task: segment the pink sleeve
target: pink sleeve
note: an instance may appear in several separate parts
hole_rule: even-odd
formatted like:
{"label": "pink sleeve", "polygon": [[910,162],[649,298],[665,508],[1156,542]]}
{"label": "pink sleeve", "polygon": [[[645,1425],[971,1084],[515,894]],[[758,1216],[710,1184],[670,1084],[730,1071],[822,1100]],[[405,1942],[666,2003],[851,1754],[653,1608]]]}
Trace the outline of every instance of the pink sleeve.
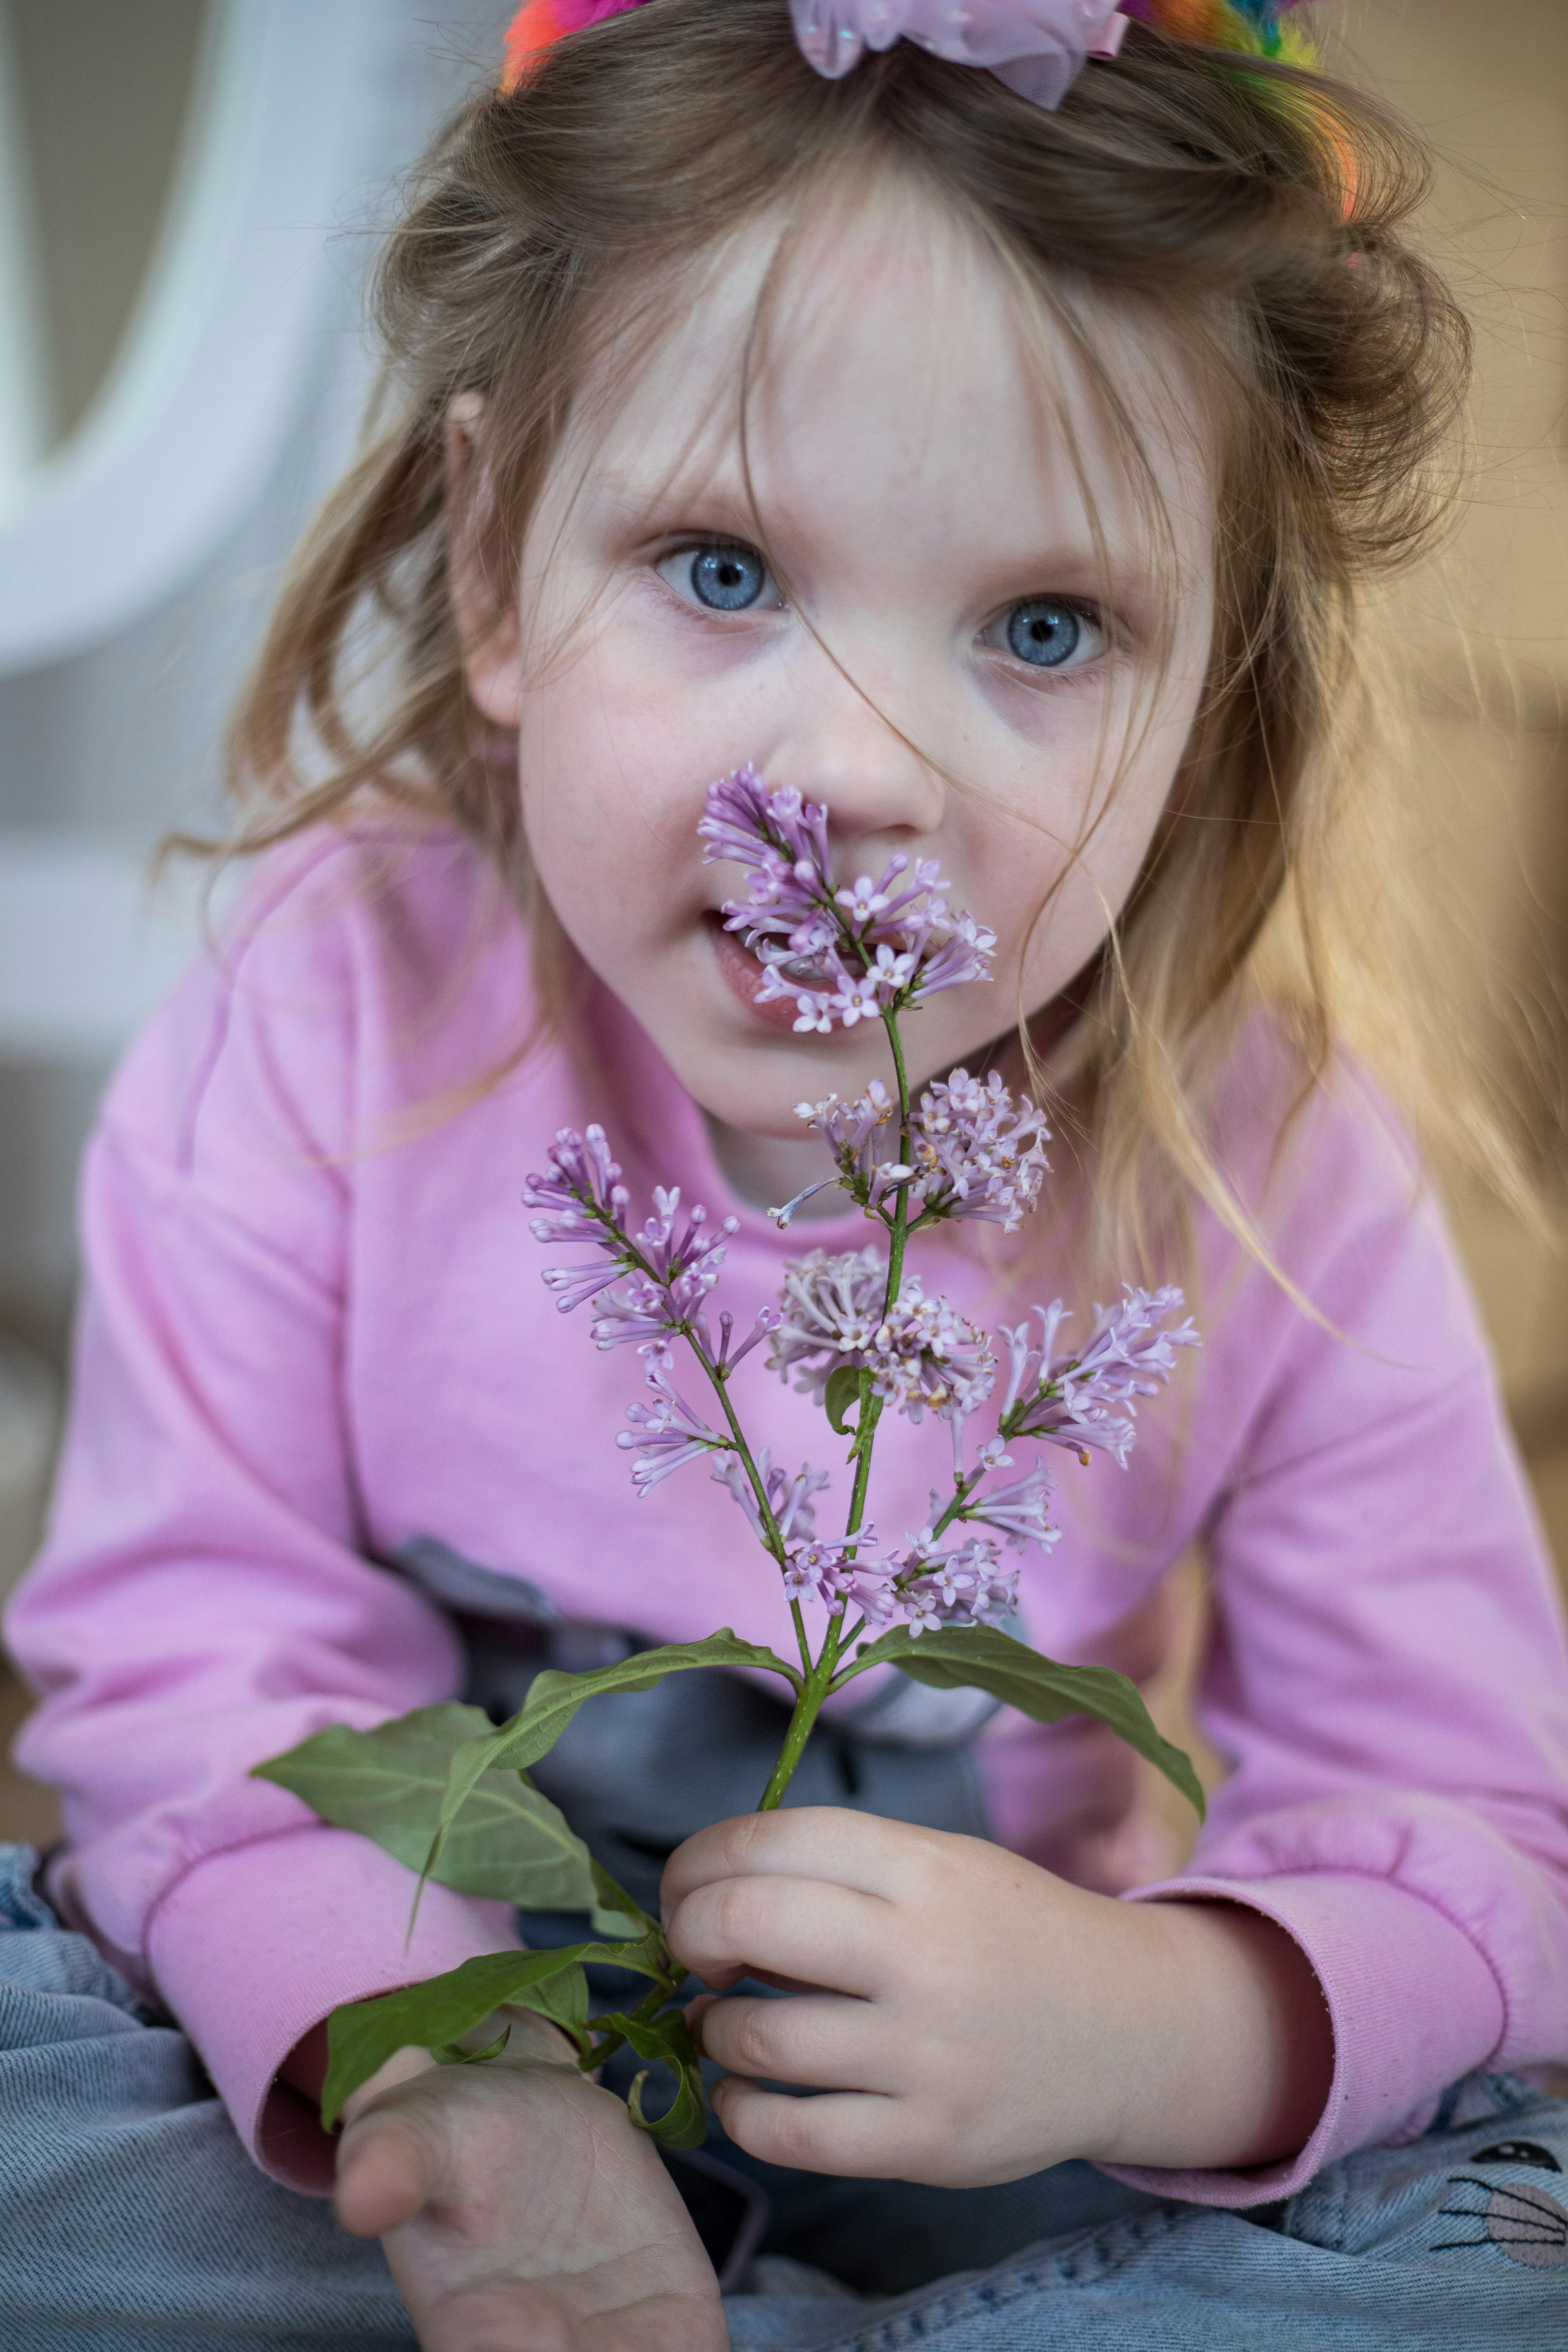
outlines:
{"label": "pink sleeve", "polygon": [[344,927],[323,921],[314,970],[300,914],[275,971],[264,932],[221,978],[210,966],[193,973],[132,1055],[115,1086],[84,1171],[83,1222],[89,1284],[78,1337],[73,1411],[47,1548],[7,1612],[6,1640],[43,1700],[17,1749],[24,1769],[61,1789],[69,1848],[51,1876],[51,1893],[186,2028],[252,2150],[295,2187],[326,2186],[331,2149],[304,2101],[273,2082],[294,2042],[340,2001],[384,1990],[517,1941],[509,1909],[429,1888],[413,1948],[404,1949],[413,1876],[369,1843],[323,1827],[292,1794],[248,1776],[250,1767],[333,1721],[365,1726],[458,1693],[463,1668],[454,1629],[399,1577],[363,1558],[343,1375],[345,1230],[352,1215],[349,1051],[355,978],[327,952]]}
{"label": "pink sleeve", "polygon": [[1559,2063],[1568,2055],[1568,1669],[1559,1596],[1465,1284],[1439,1213],[1368,1162],[1376,1148],[1341,1117],[1331,1122],[1287,1233],[1292,1274],[1339,1336],[1257,1294],[1237,1312],[1258,1408],[1207,1531],[1217,1612],[1197,1708],[1205,1735],[1231,1766],[1188,1871],[1132,1898],[1241,1900],[1282,1924],[1313,1963],[1333,2025],[1337,2061],[1329,2102],[1310,2142],[1293,2160],[1245,2175],[1128,2170],[1120,2176],[1164,2193],[1234,2207],[1290,2195],[1335,2157],[1417,2126],[1441,2087],[1469,2070]]}

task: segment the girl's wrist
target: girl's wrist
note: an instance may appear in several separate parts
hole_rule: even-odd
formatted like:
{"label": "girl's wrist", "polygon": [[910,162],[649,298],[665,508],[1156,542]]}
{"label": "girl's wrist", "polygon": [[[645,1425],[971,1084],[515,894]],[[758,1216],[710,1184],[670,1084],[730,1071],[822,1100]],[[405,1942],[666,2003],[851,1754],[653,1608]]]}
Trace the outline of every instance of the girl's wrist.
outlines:
{"label": "girl's wrist", "polygon": [[1334,2043],[1331,2023],[1319,1980],[1301,1948],[1277,1924],[1244,1905],[1194,1898],[1125,1906],[1138,1919],[1144,1953],[1142,2019],[1123,2079],[1126,2088],[1106,2144],[1087,2151],[1096,2161],[1176,2169],[1242,2169],[1279,2162],[1300,2153],[1321,2120],[1333,2078]]}

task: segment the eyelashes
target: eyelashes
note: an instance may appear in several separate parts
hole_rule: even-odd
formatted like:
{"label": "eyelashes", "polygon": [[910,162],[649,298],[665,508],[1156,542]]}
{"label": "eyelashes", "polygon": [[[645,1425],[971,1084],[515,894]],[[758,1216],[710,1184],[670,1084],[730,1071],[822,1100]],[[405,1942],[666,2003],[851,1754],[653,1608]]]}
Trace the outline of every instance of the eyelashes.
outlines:
{"label": "eyelashes", "polygon": [[691,543],[660,558],[655,567],[660,577],[685,601],[704,610],[725,613],[783,608],[784,600],[761,554],[742,542],[714,541]]}
{"label": "eyelashes", "polygon": [[[1099,607],[1082,598],[1040,593],[1018,600],[985,625],[975,640],[980,646],[1002,654],[1037,677],[1071,674],[1102,658],[1109,649],[1109,628]],[[682,603],[695,610],[718,615],[784,611],[787,603],[763,554],[743,541],[714,538],[689,541],[656,559],[652,569]]]}
{"label": "eyelashes", "polygon": [[1003,647],[1027,667],[1047,671],[1082,667],[1106,651],[1106,633],[1095,608],[1067,598],[1037,596],[1019,601],[982,634],[982,642]]}

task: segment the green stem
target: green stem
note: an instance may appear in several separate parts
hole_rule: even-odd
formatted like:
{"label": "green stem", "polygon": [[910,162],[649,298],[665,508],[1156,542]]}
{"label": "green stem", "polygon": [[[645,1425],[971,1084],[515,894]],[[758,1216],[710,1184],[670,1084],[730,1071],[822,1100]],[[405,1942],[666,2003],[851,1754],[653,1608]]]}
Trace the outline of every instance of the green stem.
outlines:
{"label": "green stem", "polygon": [[780,1806],[831,1684],[836,1653],[834,1635],[842,1623],[842,1612],[832,1622],[820,1655],[813,1664],[794,1709],[775,1767],[757,1808],[759,1811],[775,1810]]}
{"label": "green stem", "polygon": [[[657,1982],[631,2015],[633,2021],[640,2023],[651,2019],[674,1995],[679,1979],[673,1973]],[[587,2053],[580,2055],[578,2062],[579,2070],[587,2073],[595,2071],[625,2044],[626,2037],[617,2030],[612,2029]]]}
{"label": "green stem", "polygon": [[[807,1671],[777,1761],[757,1810],[773,1811],[781,1804],[824,1702],[835,1685],[835,1675],[845,1642],[845,1608],[830,1620],[818,1657],[812,1663],[797,1604],[795,1614]],[[845,1533],[851,1537],[863,1526],[875,1437],[883,1402],[871,1395],[871,1373],[862,1369],[855,1450],[856,1472]],[[889,1313],[901,1290],[904,1255],[910,1231],[907,1191],[900,1190],[889,1231],[889,1269],[883,1304],[883,1316]],[[907,1069],[896,1013],[889,1007],[881,1014],[892,1054],[899,1094],[900,1160],[907,1164],[910,1135],[910,1100]],[[863,1630],[861,1619],[850,1638]],[[964,1498],[962,1491],[952,1509]]]}

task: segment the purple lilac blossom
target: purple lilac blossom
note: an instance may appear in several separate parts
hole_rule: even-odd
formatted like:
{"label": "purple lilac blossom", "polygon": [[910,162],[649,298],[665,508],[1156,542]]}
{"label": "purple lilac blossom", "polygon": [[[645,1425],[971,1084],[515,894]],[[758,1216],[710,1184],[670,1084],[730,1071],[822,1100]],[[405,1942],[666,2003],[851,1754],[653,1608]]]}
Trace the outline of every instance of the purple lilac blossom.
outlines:
{"label": "purple lilac blossom", "polygon": [[[797,1534],[803,1537],[813,1533],[815,1521],[814,1496],[829,1485],[828,1475],[806,1465],[792,1475],[772,1465],[771,1452],[766,1446],[756,1453],[755,1464],[774,1524],[786,1543]],[[713,1467],[713,1480],[725,1486],[747,1517],[760,1541],[768,1543],[767,1534],[752,1486],[742,1461],[733,1457]]]}
{"label": "purple lilac blossom", "polygon": [[910,1538],[903,1552],[885,1559],[857,1561],[848,1597],[872,1624],[907,1623],[911,1635],[942,1627],[1002,1622],[1015,1611],[1018,1570],[1002,1569],[996,1546],[988,1538],[971,1536],[949,1546],[934,1545],[928,1534]]}
{"label": "purple lilac blossom", "polygon": [[839,1171],[772,1213],[783,1228],[805,1199],[835,1181],[864,1206],[887,1213],[888,1195],[907,1188],[911,1216],[998,1223],[1011,1234],[1035,1204],[1048,1164],[1043,1146],[1050,1135],[1043,1116],[1026,1097],[1016,1101],[996,1072],[981,1081],[961,1067],[924,1089],[909,1122],[909,1165],[898,1160],[897,1107],[878,1079],[856,1101],[846,1104],[836,1095],[795,1106],[796,1115],[827,1143]]}
{"label": "purple lilac blossom", "polygon": [[657,1364],[647,1374],[647,1384],[656,1396],[653,1404],[634,1403],[626,1410],[629,1427],[616,1434],[617,1447],[637,1453],[630,1472],[639,1496],[646,1496],[661,1480],[688,1463],[713,1452],[733,1452],[733,1440],[711,1429],[686,1402],[670,1382],[667,1372]]}
{"label": "purple lilac blossom", "polygon": [[985,1399],[994,1382],[995,1362],[989,1339],[941,1297],[928,1297],[917,1277],[908,1281],[890,1309],[883,1313],[888,1265],[879,1252],[869,1246],[858,1252],[832,1255],[817,1249],[788,1264],[781,1300],[783,1318],[773,1336],[767,1362],[784,1378],[795,1369],[797,1389],[822,1401],[830,1377],[841,1368],[872,1370],[872,1393],[919,1423],[927,1409],[945,1418],[963,1418]]}
{"label": "purple lilac blossom", "polygon": [[882,1310],[887,1283],[887,1261],[874,1246],[834,1255],[819,1249],[787,1264],[781,1298],[782,1319],[773,1335],[766,1363],[786,1380],[792,1368],[798,1370],[796,1388],[822,1401],[829,1375],[842,1365],[858,1366],[867,1361]]}
{"label": "purple lilac blossom", "polygon": [[1025,1213],[1034,1208],[1048,1164],[1043,1146],[1050,1136],[1044,1117],[1026,1097],[1016,1102],[995,1071],[981,1081],[961,1067],[923,1090],[910,1120],[910,1155],[915,1173],[910,1187],[911,1203],[929,1215],[1000,1223],[1008,1234],[1017,1231]]}
{"label": "purple lilac blossom", "polygon": [[[1043,1466],[1037,1466],[1024,1477],[998,1486],[978,1488],[961,1507],[959,1517],[969,1522],[984,1525],[1002,1534],[1009,1546],[1020,1549],[1031,1542],[1048,1548],[1059,1540],[1059,1530],[1047,1524],[1047,1507],[1054,1483]],[[933,1517],[940,1498],[932,1495]]]}
{"label": "purple lilac blossom", "polygon": [[[700,1311],[724,1261],[726,1242],[740,1222],[731,1215],[711,1228],[704,1206],[694,1204],[681,1226],[679,1189],[655,1188],[655,1212],[634,1236],[625,1223],[629,1197],[601,1128],[590,1125],[584,1136],[563,1129],[550,1150],[551,1172],[526,1179],[524,1204],[544,1212],[531,1222],[540,1240],[593,1244],[606,1254],[609,1264],[551,1267],[542,1276],[563,1313],[594,1297],[600,1307],[592,1336],[602,1349],[630,1343],[668,1370],[670,1337],[696,1327],[703,1354],[711,1357],[711,1340]],[[764,1310],[742,1347],[730,1358],[731,1320],[724,1318],[722,1349],[730,1363],[736,1362],[772,1328],[771,1310]]]}
{"label": "purple lilac blossom", "polygon": [[1173,1330],[1159,1328],[1185,1303],[1181,1289],[1170,1286],[1152,1292],[1126,1285],[1123,1299],[1109,1308],[1097,1305],[1095,1324],[1082,1353],[1056,1360],[1057,1334],[1068,1317],[1060,1301],[1034,1310],[1041,1318],[1041,1343],[1031,1348],[1027,1321],[1002,1332],[1011,1364],[1000,1417],[1008,1438],[1029,1437],[1075,1451],[1087,1462],[1089,1449],[1105,1450],[1123,1467],[1135,1436],[1132,1420],[1139,1398],[1153,1396],[1176,1367],[1175,1349],[1201,1344],[1191,1318]]}
{"label": "purple lilac blossom", "polygon": [[788,786],[773,793],[749,764],[710,786],[700,827],[705,862],[738,862],[748,874],[748,897],[723,903],[727,927],[741,933],[764,970],[755,1002],[795,1001],[797,1032],[821,1034],[920,1003],[942,989],[990,978],[995,935],[951,906],[937,861],[911,861],[900,852],[889,858],[879,879],[864,874],[846,887],[835,887],[827,838],[827,811]]}
{"label": "purple lilac blossom", "polygon": [[876,1330],[867,1358],[873,1370],[872,1392],[918,1423],[927,1409],[948,1420],[968,1416],[990,1393],[995,1379],[995,1360],[989,1338],[942,1297],[927,1297],[918,1278],[910,1278]]}

